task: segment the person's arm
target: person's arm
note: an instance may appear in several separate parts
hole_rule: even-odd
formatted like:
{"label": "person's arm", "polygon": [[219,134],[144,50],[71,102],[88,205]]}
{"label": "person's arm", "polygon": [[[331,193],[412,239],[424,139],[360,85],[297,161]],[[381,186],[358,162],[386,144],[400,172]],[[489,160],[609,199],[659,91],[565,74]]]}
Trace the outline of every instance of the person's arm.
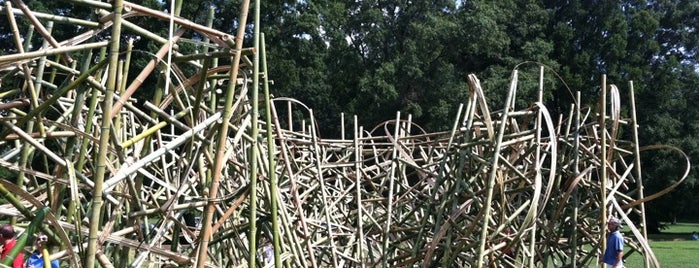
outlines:
{"label": "person's arm", "polygon": [[621,267],[621,264],[623,264],[623,250],[622,252],[621,250],[617,252],[616,260],[613,266],[611,267]]}

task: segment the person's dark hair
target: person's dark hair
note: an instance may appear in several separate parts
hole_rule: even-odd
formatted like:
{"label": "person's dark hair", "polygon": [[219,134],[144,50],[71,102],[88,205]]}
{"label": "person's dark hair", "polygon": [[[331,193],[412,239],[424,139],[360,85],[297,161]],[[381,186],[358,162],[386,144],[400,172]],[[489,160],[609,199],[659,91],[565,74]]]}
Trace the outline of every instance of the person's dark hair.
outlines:
{"label": "person's dark hair", "polygon": [[2,235],[2,237],[6,239],[10,239],[14,237],[15,235],[15,231],[11,224],[2,224],[4,225],[0,226],[0,235]]}

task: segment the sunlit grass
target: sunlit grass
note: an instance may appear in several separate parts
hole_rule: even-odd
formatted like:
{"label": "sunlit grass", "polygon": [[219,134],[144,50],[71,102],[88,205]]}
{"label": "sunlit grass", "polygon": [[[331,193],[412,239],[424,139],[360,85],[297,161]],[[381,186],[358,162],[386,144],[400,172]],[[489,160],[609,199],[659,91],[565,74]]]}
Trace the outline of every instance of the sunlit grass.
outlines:
{"label": "sunlit grass", "polygon": [[[661,267],[699,267],[699,241],[695,241],[691,240],[691,233],[695,231],[699,232],[699,223],[678,223],[676,224],[668,224],[666,229],[662,230],[661,234],[655,234],[649,235],[650,244]],[[641,255],[637,254],[631,254],[626,260],[626,267],[630,268],[639,267],[643,267],[643,259]]]}
{"label": "sunlit grass", "polygon": [[[699,241],[685,240],[683,241],[651,241],[651,246],[661,267],[699,267]],[[632,254],[626,260],[626,267],[632,268],[635,267],[643,267],[643,259],[641,255],[637,254]]]}

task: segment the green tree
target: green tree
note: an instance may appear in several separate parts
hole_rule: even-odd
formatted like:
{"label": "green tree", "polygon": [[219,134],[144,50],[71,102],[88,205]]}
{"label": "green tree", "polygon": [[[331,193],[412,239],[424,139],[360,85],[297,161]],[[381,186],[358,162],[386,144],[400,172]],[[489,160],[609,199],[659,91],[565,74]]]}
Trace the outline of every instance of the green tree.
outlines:
{"label": "green tree", "polygon": [[[634,80],[641,145],[666,144],[678,146],[689,154],[691,158],[696,158],[697,149],[695,143],[697,114],[688,102],[696,98],[697,84],[696,37],[690,33],[697,27],[696,19],[691,16],[697,15],[697,5],[692,1],[546,1],[546,8],[553,11],[553,18],[550,22],[552,40],[555,44],[553,56],[561,65],[559,71],[571,88],[582,91],[584,100],[597,101],[599,92],[599,79],[602,74],[607,74],[609,83],[617,84],[625,97],[628,90],[627,81]],[[678,179],[682,172],[682,161],[669,152],[644,152],[643,156],[644,180],[648,194],[658,191]],[[696,176],[691,174],[685,184],[674,193],[648,204],[649,220],[656,223],[687,211],[684,197],[689,196]]]}
{"label": "green tree", "polygon": [[[692,32],[699,26],[696,16],[699,12],[699,5],[694,1],[658,1],[647,7],[657,16],[657,30],[644,38],[656,40],[650,45],[657,46],[657,52],[650,55],[650,68],[638,79],[643,86],[638,90],[640,137],[645,144],[656,143],[677,146],[689,155],[690,159],[698,159],[699,149],[696,142],[699,114],[694,107],[699,89],[699,77],[697,73],[697,43],[699,39]],[[674,190],[673,194],[665,196],[648,204],[649,218],[654,221],[665,220],[673,220],[677,218],[696,218],[699,214],[689,200],[696,200],[696,173],[692,172],[682,186]],[[654,192],[666,187],[680,178],[684,170],[684,160],[674,154],[667,152],[650,152],[643,164],[647,174],[644,179],[647,183],[647,192]]]}
{"label": "green tree", "polygon": [[[529,106],[532,102],[536,101],[539,65],[543,64],[551,70],[557,70],[558,63],[550,57],[554,46],[547,32],[551,12],[545,8],[541,1],[466,1],[458,11],[459,36],[454,41],[459,44],[459,51],[454,60],[458,62],[458,67],[469,73],[475,73],[482,82],[492,110],[502,109],[508,89],[512,71],[517,67],[520,71],[518,93],[518,97],[516,105],[518,109]],[[551,99],[550,89],[547,89],[545,99]],[[547,78],[546,84],[556,83],[555,80]],[[519,65],[526,62],[533,62],[529,64]]]}
{"label": "green tree", "polygon": [[412,2],[398,1],[366,1],[356,2],[330,1],[320,5],[323,36],[330,52],[326,60],[329,72],[331,86],[340,97],[348,100],[345,111],[351,114],[356,114],[363,125],[370,127],[386,120],[395,118],[395,112],[401,111],[404,119],[410,113],[414,121],[430,129],[443,129],[453,116],[459,101],[463,101],[465,95],[463,78],[459,79],[460,73],[453,63],[454,40],[458,28],[454,17],[455,5],[453,1]]}

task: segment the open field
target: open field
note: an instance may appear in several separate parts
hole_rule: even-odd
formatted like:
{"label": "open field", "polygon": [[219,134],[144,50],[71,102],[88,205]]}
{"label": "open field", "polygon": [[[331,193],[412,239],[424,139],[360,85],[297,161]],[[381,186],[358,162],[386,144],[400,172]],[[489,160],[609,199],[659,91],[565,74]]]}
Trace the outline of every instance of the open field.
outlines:
{"label": "open field", "polygon": [[[661,234],[648,235],[651,242],[651,246],[659,262],[662,267],[699,267],[699,241],[690,240],[692,231],[699,231],[699,223],[678,223],[673,225],[667,225],[668,228],[663,230]],[[632,254],[626,260],[626,267],[630,268],[639,267],[643,267],[643,260],[639,254]]]}

